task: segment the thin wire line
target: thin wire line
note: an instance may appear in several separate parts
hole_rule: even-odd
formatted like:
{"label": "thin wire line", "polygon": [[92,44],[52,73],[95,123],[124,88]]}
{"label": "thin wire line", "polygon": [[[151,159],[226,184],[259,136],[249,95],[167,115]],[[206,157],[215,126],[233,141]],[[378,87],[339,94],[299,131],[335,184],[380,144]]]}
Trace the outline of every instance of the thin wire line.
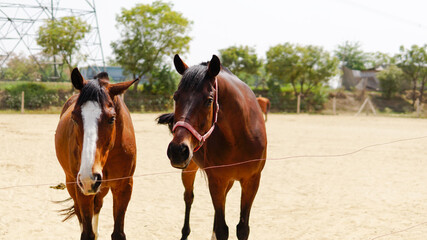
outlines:
{"label": "thin wire line", "polygon": [[[258,161],[281,161],[290,159],[307,158],[333,158],[346,156],[355,154],[369,148],[392,144],[400,142],[417,140],[427,138],[427,136],[420,136],[422,137],[417,137],[395,140],[383,143],[372,144],[358,149],[351,152],[339,154],[321,155],[300,155],[284,157],[277,158],[255,159],[250,160],[236,163],[220,165],[207,167],[201,170],[207,170],[211,169],[218,168],[232,167]],[[108,182],[122,180],[132,178],[136,178],[149,176],[164,175],[182,173],[182,172],[187,173],[194,172],[198,170],[193,170],[185,171],[187,170],[179,171],[169,171],[149,173],[135,175],[118,178],[108,179],[100,181],[103,182]],[[40,184],[29,184],[0,187],[0,191],[1,190],[24,187],[34,187],[50,185],[55,185],[58,183],[42,183]],[[66,184],[76,184],[76,182],[66,182]]]}
{"label": "thin wire line", "polygon": [[427,222],[422,222],[424,223],[420,223],[416,225],[409,227],[408,228],[397,231],[382,235],[372,238],[369,240],[373,240],[381,238],[388,236],[394,235],[400,233],[405,232],[409,230],[413,229],[422,225],[427,224]]}

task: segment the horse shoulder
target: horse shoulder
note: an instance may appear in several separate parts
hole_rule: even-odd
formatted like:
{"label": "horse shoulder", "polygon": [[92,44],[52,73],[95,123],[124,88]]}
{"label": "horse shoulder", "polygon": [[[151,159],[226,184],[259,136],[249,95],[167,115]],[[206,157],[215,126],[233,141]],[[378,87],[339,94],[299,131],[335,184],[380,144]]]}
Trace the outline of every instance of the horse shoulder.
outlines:
{"label": "horse shoulder", "polygon": [[75,139],[71,137],[74,130],[74,125],[71,120],[71,113],[73,109],[74,104],[70,104],[67,109],[66,108],[62,114],[55,133],[55,145],[57,158],[62,167],[67,175],[74,176],[77,174],[78,168],[73,169],[73,165],[77,166],[77,158],[78,153],[76,151],[77,148]]}

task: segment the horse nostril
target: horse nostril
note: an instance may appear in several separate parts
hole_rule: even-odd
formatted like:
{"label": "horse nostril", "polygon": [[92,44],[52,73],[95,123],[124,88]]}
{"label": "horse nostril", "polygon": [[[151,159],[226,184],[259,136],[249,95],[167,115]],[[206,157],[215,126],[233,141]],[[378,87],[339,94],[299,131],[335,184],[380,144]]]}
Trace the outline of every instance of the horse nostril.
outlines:
{"label": "horse nostril", "polygon": [[92,186],[92,189],[94,192],[97,191],[102,182],[102,178],[101,174],[97,173],[95,173],[94,176],[93,180],[95,180],[95,182]]}
{"label": "horse nostril", "polygon": [[181,153],[184,158],[187,159],[189,155],[189,147],[185,144],[181,144],[180,149],[181,147]]}

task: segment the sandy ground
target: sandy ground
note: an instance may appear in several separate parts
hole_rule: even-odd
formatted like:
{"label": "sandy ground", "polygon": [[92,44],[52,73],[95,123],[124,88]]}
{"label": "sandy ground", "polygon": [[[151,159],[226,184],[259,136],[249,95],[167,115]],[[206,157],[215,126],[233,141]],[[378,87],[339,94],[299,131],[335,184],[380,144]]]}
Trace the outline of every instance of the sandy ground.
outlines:
{"label": "sandy ground", "polygon": [[[251,215],[251,239],[267,239],[271,240],[296,239],[427,239],[427,138],[370,147],[351,155],[343,156],[332,156],[355,151],[369,145],[416,137],[427,136],[427,120],[377,117],[290,115],[277,115],[271,114],[267,123],[268,135],[268,160],[264,169],[260,189],[255,200]],[[54,133],[58,120],[58,115],[0,115],[0,239],[78,239],[80,232],[76,217],[64,224],[56,211],[65,207],[51,202],[68,198],[67,190],[51,190],[50,186],[64,181],[64,175],[56,159],[54,148]],[[154,120],[157,114],[133,114],[138,147],[138,160],[133,195],[126,216],[125,231],[129,239],[179,239],[184,215],[183,188],[181,184],[179,170],[172,169],[166,156],[166,147],[171,138],[166,127],[156,125]],[[200,172],[196,178],[195,195],[191,218],[191,239],[210,239],[212,231],[213,209],[204,176]],[[230,239],[236,239],[235,227],[238,222],[240,187],[236,183],[228,196],[226,210],[226,219],[230,229]],[[111,195],[108,194],[100,216],[100,239],[109,239],[113,228]],[[173,173],[155,175],[148,174],[169,171]],[[29,184],[43,184],[39,186],[21,186]],[[20,187],[6,189],[2,188],[16,185]]]}

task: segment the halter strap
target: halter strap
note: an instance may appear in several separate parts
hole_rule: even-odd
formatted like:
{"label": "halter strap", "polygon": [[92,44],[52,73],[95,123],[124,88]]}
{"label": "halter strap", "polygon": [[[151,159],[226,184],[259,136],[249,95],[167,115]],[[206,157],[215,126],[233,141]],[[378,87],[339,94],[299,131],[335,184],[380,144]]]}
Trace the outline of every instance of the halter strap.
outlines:
{"label": "halter strap", "polygon": [[199,150],[203,145],[206,140],[207,140],[213,131],[217,122],[219,110],[218,96],[218,92],[219,88],[218,87],[217,78],[215,78],[215,87],[216,91],[215,96],[216,110],[214,118],[214,121],[210,129],[203,135],[202,135],[196,131],[192,125],[184,121],[180,121],[176,122],[172,130],[174,132],[177,127],[181,127],[185,128],[199,141],[199,145],[193,150],[195,152]]}

